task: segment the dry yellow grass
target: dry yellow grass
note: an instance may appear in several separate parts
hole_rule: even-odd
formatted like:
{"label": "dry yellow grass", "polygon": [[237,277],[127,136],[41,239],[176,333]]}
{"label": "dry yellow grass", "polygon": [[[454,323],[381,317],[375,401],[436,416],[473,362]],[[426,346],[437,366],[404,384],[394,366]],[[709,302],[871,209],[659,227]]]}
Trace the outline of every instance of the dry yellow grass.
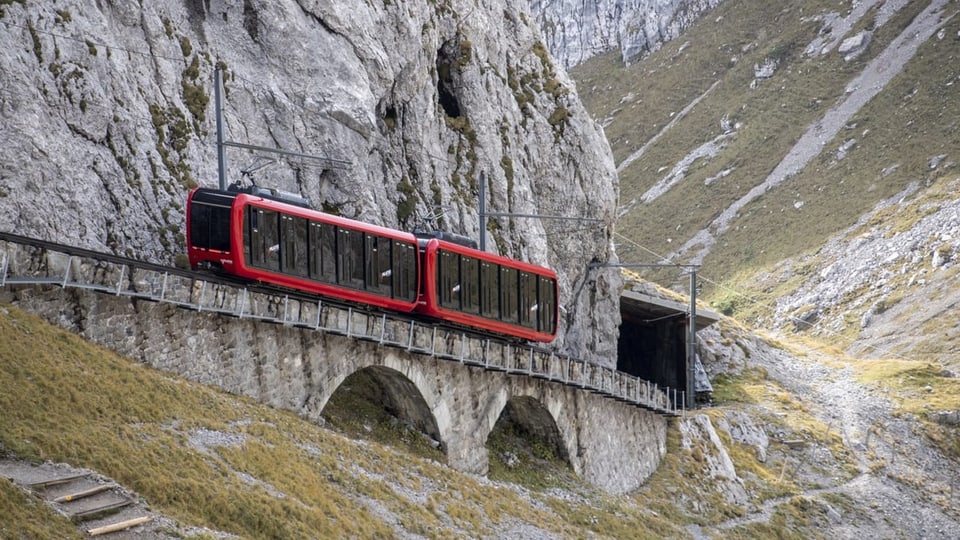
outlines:
{"label": "dry yellow grass", "polygon": [[[494,537],[502,524],[526,523],[560,537],[629,537],[639,530],[666,531],[667,537],[680,533],[674,524],[628,497],[609,497],[569,476],[564,482],[578,494],[571,500],[547,492],[535,493],[456,472],[438,462],[374,442],[353,440],[278,410],[159,372],[94,346],[13,307],[0,306],[0,453],[33,461],[50,460],[93,469],[136,491],[153,509],[189,526],[203,526],[249,538],[391,538],[401,531],[430,538]],[[50,509],[6,486],[0,492],[1,527],[30,533],[28,537],[70,537],[76,532],[68,522],[51,517]]]}

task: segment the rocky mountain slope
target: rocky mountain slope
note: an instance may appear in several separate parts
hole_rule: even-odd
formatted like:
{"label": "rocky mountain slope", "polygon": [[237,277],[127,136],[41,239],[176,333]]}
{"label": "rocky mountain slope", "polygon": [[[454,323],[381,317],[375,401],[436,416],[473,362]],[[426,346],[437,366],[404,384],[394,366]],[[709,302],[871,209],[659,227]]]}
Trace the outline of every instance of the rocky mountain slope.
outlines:
{"label": "rocky mountain slope", "polygon": [[[571,69],[589,109],[604,124],[622,181],[617,240],[620,259],[629,262],[700,263],[701,294],[718,310],[777,333],[779,348],[733,329],[701,331],[701,357],[717,389],[714,406],[679,426],[697,480],[676,490],[687,512],[728,514],[712,523],[687,526],[692,537],[854,537],[866,531],[881,537],[953,538],[960,529],[955,493],[958,479],[957,320],[957,186],[957,44],[960,39],[957,2],[725,2],[664,48],[628,66],[614,53],[599,56]],[[645,276],[683,291],[686,284],[668,272],[642,272]],[[704,501],[714,494],[734,508]]]}
{"label": "rocky mountain slope", "polygon": [[[915,2],[874,0],[863,2],[724,2],[669,45],[628,67],[609,55],[583,63],[572,70],[589,108],[604,125],[620,172],[622,209],[618,223],[618,250],[623,261],[699,263],[704,296],[725,313],[772,328],[810,332],[855,353],[876,356],[901,355],[956,366],[956,316],[952,307],[960,296],[954,269],[959,251],[955,197],[960,77],[957,60],[960,27],[956,1]],[[673,275],[647,273],[648,277],[671,286]]]}
{"label": "rocky mountain slope", "polygon": [[659,49],[664,43],[676,38],[706,12],[720,3],[720,0],[598,0],[588,2],[578,2],[567,0],[530,0],[530,7],[544,35],[550,52],[563,66],[568,68],[583,62],[596,55],[611,51],[618,52],[625,65]]}
{"label": "rocky mountain slope", "polygon": [[184,250],[184,201],[190,187],[217,185],[217,153],[213,103],[213,72],[218,66],[225,71],[224,122],[227,141],[312,155],[287,157],[271,164],[278,155],[229,148],[227,182],[243,180],[245,169],[261,185],[296,192],[331,212],[400,229],[437,228],[478,238],[478,181],[488,181],[488,211],[591,218],[600,223],[498,218],[488,221],[487,244],[500,253],[559,269],[565,314],[559,346],[578,356],[607,362],[616,346],[618,272],[588,268],[589,262],[608,261],[618,187],[610,153],[601,131],[581,106],[570,80],[550,57],[525,7],[504,1],[478,3],[466,0],[419,3],[361,3],[295,0],[218,3],[171,0],[142,6],[75,0],[56,3],[4,2],[0,9],[2,91],[0,95],[0,230],[169,263]]}

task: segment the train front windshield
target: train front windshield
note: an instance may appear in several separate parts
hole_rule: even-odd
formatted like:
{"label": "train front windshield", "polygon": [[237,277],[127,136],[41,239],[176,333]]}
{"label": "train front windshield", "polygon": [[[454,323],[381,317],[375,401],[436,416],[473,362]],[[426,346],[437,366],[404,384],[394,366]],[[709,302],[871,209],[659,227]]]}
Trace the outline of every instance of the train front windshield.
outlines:
{"label": "train front windshield", "polygon": [[230,214],[233,197],[225,194],[210,190],[197,190],[191,201],[190,210],[190,227],[189,231],[190,245],[197,248],[230,252]]}

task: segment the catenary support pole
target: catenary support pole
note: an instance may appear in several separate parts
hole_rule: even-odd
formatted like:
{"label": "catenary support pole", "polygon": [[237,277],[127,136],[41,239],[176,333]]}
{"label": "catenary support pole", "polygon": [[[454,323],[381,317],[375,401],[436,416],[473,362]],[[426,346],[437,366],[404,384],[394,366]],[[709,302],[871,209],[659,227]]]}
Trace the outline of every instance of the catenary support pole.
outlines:
{"label": "catenary support pole", "polygon": [[223,134],[222,109],[221,92],[222,94],[222,71],[217,67],[214,72],[215,119],[217,134],[218,178],[220,191],[226,191],[226,158]]}
{"label": "catenary support pole", "polygon": [[479,178],[479,247],[480,251],[485,251],[486,221],[486,183],[485,172],[481,171]]}
{"label": "catenary support pole", "polygon": [[694,386],[696,351],[696,284],[696,268],[690,268],[690,309],[688,327],[688,345],[686,358],[687,362],[686,406],[688,410],[694,408]]}

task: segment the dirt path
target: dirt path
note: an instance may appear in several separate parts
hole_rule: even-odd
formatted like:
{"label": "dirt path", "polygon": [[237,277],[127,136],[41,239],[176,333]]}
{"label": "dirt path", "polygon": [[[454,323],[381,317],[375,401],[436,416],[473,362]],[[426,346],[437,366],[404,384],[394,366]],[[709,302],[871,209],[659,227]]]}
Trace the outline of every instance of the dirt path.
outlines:
{"label": "dirt path", "polygon": [[[942,539],[960,539],[960,474],[953,461],[943,456],[924,435],[922,425],[913,415],[897,413],[893,402],[876,389],[866,387],[857,380],[851,366],[832,367],[822,355],[809,350],[807,358],[765,363],[762,367],[766,369],[770,378],[796,395],[801,395],[810,412],[839,433],[859,472],[855,477],[829,485],[807,489],[801,495],[809,499],[820,500],[827,493],[839,494],[852,502],[853,512],[835,508],[827,513],[829,524],[824,533],[826,537],[858,537],[868,529],[874,537],[892,537]],[[794,498],[790,496],[765,501],[756,512],[721,524],[718,528],[722,530],[753,522],[769,522],[776,508]],[[808,469],[823,467],[823,463],[810,463]],[[802,485],[816,485],[816,482],[803,482]]]}

